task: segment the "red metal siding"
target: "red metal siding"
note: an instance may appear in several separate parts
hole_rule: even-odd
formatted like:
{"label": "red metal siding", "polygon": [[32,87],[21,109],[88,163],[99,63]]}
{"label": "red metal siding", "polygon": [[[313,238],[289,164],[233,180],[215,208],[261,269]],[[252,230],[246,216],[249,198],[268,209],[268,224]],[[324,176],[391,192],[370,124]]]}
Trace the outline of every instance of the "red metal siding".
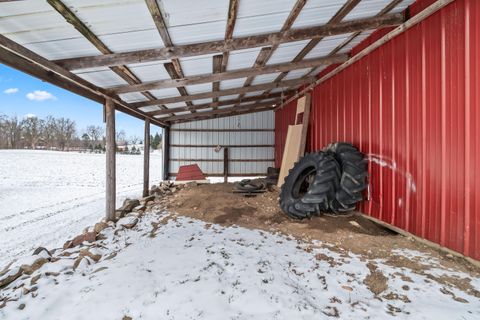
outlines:
{"label": "red metal siding", "polygon": [[[363,212],[476,259],[480,259],[480,178],[480,138],[480,0],[457,0],[348,68],[316,87],[311,95],[313,103],[309,129],[308,150],[319,150],[332,141],[351,141],[369,156],[371,199],[361,204],[360,208]],[[276,113],[276,164],[280,165],[287,125],[294,119],[295,102]],[[433,1],[417,1],[411,8],[411,13],[416,14]]]}

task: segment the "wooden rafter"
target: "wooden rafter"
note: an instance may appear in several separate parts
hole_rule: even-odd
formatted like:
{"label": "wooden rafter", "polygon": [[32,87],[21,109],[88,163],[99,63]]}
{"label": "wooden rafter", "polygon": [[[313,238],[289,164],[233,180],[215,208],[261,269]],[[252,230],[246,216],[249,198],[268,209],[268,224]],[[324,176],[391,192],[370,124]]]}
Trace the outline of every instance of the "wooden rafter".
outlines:
{"label": "wooden rafter", "polygon": [[454,1],[455,0],[437,0],[422,11],[406,21],[402,24],[379,39],[372,43],[352,57],[346,62],[337,67],[329,73],[314,81],[294,95],[290,96],[284,103],[274,109],[276,110],[302,96],[319,84],[329,79],[369,54],[391,40],[424,20]]}
{"label": "wooden rafter", "polygon": [[[84,96],[100,103],[104,103],[106,99],[111,99],[116,105],[116,109],[141,119],[149,118],[149,115],[133,107],[129,104],[121,100],[118,96],[107,90],[98,87],[63,68],[0,34],[0,62],[13,68],[27,73],[40,79]],[[164,127],[169,125],[150,116],[152,123]]]}
{"label": "wooden rafter", "polygon": [[[91,31],[61,0],[47,0],[48,3],[69,23],[74,26],[77,31],[78,31],[91,43],[103,54],[110,54],[114,53]],[[110,69],[118,75],[128,83],[128,84],[133,85],[141,83],[140,79],[138,79],[128,67],[124,65],[119,65],[110,67]],[[148,92],[141,92],[147,99],[152,100],[156,99],[153,95]],[[165,108],[164,106],[160,106],[161,108]]]}
{"label": "wooden rafter", "polygon": [[247,87],[234,88],[222,90],[215,92],[205,92],[191,95],[187,96],[181,96],[158,99],[159,100],[142,102],[131,104],[135,107],[143,107],[149,105],[159,105],[175,103],[202,99],[206,99],[223,96],[239,94],[258,91],[267,90],[278,88],[292,88],[304,84],[308,83],[315,79],[314,77],[308,77],[306,78],[297,79],[291,80],[287,80],[276,83],[275,82],[263,84],[255,85]]}
{"label": "wooden rafter", "polygon": [[[308,0],[297,0],[297,1],[283,25],[280,32],[285,32],[289,30],[305,5]],[[265,66],[268,61],[276,49],[278,48],[279,44],[275,44],[271,47],[264,47],[260,52],[254,64],[254,68]],[[254,79],[254,76],[250,76],[244,81],[244,86],[250,86]],[[240,98],[244,96],[241,94]]]}
{"label": "wooden rafter", "polygon": [[[245,97],[242,99],[232,99],[228,100],[220,101],[215,104],[215,107],[233,105],[242,103],[247,102],[259,102],[265,100],[272,100],[272,103],[277,103],[281,102],[281,94],[277,93],[267,95],[259,95],[251,97]],[[203,104],[199,104],[192,107],[182,107],[172,108],[168,110],[160,110],[149,112],[147,113],[152,116],[165,115],[171,113],[176,113],[181,112],[190,111],[190,108],[194,108],[198,111],[199,110],[212,108],[214,109],[214,103],[207,103]]]}
{"label": "wooden rafter", "polygon": [[69,69],[80,69],[107,66],[123,65],[131,63],[136,63],[178,58],[236,50],[267,46],[289,42],[312,39],[335,35],[399,25],[404,22],[404,15],[400,13],[386,15],[379,17],[367,18],[314,27],[293,29],[286,32],[282,32],[237,38],[227,41],[222,40],[157,49],[153,49],[86,57],[58,60],[55,62]]}
{"label": "wooden rafter", "polygon": [[[350,0],[345,3],[333,17],[328,21],[327,25],[332,25],[340,23],[360,2],[362,0]],[[308,53],[320,43],[320,41],[324,39],[324,37],[318,37],[320,38],[313,39],[302,49],[292,61],[295,62],[303,60]],[[275,80],[278,81],[282,80],[288,73],[288,72],[283,72],[279,74]]]}
{"label": "wooden rafter", "polygon": [[[218,74],[222,72],[222,62],[224,58],[224,57],[223,53],[222,55],[217,55],[213,56],[212,70],[212,74]],[[215,80],[212,84],[212,91],[215,92],[220,90],[220,82]],[[216,104],[218,101],[218,97],[213,97],[214,108],[216,108],[215,102]]]}
{"label": "wooden rafter", "polygon": [[[159,6],[158,5],[157,0],[145,0],[147,6],[151,14],[158,31],[163,42],[165,47],[175,47],[172,41]],[[166,70],[172,79],[184,78],[184,74],[179,60],[176,58],[172,58],[170,63],[165,63],[164,66]],[[185,87],[177,87],[177,89],[182,96],[188,96],[188,93]],[[190,106],[194,105],[190,101],[186,101],[186,105]]]}
{"label": "wooden rafter", "polygon": [[[334,55],[338,53],[339,51],[345,47],[361,34],[361,32],[355,32],[344,41],[331,51],[329,55]],[[404,0],[393,0],[384,8],[376,15],[379,16],[385,15],[395,8],[398,4],[402,2]],[[305,76],[309,76],[312,75],[316,68],[312,68]]]}
{"label": "wooden rafter", "polygon": [[[127,85],[108,88],[118,94],[122,93],[135,92],[164,88],[181,87],[187,85],[194,85],[198,84],[215,82],[226,80],[248,77],[265,74],[275,73],[280,72],[306,68],[311,67],[317,67],[321,65],[328,65],[334,63],[342,63],[348,60],[348,55],[337,55],[334,56],[315,58],[292,63],[286,63],[263,66],[260,66],[255,68],[239,69],[220,73],[204,74],[187,77],[182,79],[154,81],[135,85]],[[218,59],[214,59],[214,70],[218,70],[223,55],[216,55]],[[216,87],[213,91],[219,91]]]}
{"label": "wooden rafter", "polygon": [[[232,39],[237,17],[238,10],[239,0],[230,0],[229,5],[227,23],[225,34],[225,41],[228,41]],[[229,57],[229,53],[230,52],[227,51],[223,52],[222,67],[221,71],[224,72],[228,69],[227,68]]]}
{"label": "wooden rafter", "polygon": [[168,121],[172,121],[190,119],[195,119],[201,117],[216,115],[225,114],[234,114],[237,112],[258,110],[259,109],[265,109],[265,108],[273,110],[276,105],[270,101],[268,102],[253,103],[246,105],[242,105],[234,107],[227,108],[208,111],[195,113],[196,114],[190,114],[180,115],[162,118],[162,120]]}
{"label": "wooden rafter", "polygon": [[[198,113],[199,115],[197,118],[185,119],[170,121],[169,124],[177,123],[181,123],[209,119],[216,118],[229,117],[238,115],[254,113],[273,110],[272,109],[272,107],[263,107],[261,108],[242,111],[233,111],[229,113],[219,114],[207,115],[203,115],[203,113]],[[250,144],[249,147],[253,147]]]}

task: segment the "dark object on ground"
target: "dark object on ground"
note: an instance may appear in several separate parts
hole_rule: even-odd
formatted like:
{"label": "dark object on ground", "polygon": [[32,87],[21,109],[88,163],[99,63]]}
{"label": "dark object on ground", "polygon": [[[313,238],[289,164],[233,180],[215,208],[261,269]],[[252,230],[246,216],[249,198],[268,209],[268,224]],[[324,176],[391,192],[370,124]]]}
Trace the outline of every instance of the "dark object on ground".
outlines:
{"label": "dark object on ground", "polygon": [[234,183],[234,188],[233,193],[240,193],[244,195],[245,196],[255,196],[255,194],[259,193],[263,193],[267,191],[267,183],[260,179],[255,180],[245,179]]}
{"label": "dark object on ground", "polygon": [[279,168],[269,167],[267,169],[267,176],[265,180],[265,181],[267,184],[268,185],[277,185],[279,176],[280,170]]}
{"label": "dark object on ground", "polygon": [[367,179],[368,175],[367,170],[367,162],[363,154],[355,147],[348,143],[342,142],[338,142],[329,145],[323,150],[332,153],[339,164],[340,164],[342,172],[340,183],[340,188],[337,189],[334,200],[330,202],[330,209],[336,213],[342,213],[354,210],[357,203],[363,200],[363,192],[367,187]]}
{"label": "dark object on ground", "polygon": [[331,153],[321,152],[307,154],[300,159],[289,172],[285,179],[285,183],[282,185],[280,195],[280,207],[291,218],[301,219],[309,217],[329,210],[329,202],[335,199],[335,192],[339,188],[341,172],[339,165]]}

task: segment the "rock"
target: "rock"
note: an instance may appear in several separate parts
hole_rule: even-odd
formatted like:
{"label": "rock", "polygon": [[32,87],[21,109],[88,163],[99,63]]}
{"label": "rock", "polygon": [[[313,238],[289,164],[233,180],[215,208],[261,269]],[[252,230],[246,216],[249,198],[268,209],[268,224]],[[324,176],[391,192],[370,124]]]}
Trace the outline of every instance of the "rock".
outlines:
{"label": "rock", "polygon": [[82,269],[83,269],[87,266],[90,265],[90,261],[85,257],[79,256],[75,261],[73,265],[73,270]]}
{"label": "rock", "polygon": [[155,195],[151,195],[146,197],[145,197],[141,199],[141,202],[147,203],[151,201],[154,201],[155,199]]}
{"label": "rock", "polygon": [[64,251],[65,250],[73,247],[73,241],[69,240],[70,241],[65,242],[63,246]]}
{"label": "rock", "polygon": [[100,254],[95,254],[91,252],[87,249],[81,249],[79,253],[79,257],[88,257],[92,259],[93,261],[97,262],[101,259],[102,255]]}
{"label": "rock", "polygon": [[23,310],[24,309],[26,305],[23,303],[21,303],[18,307],[19,310]]}
{"label": "rock", "polygon": [[22,275],[22,269],[17,267],[18,268],[15,268],[6,273],[5,275],[0,278],[0,289],[8,285],[17,279]]}
{"label": "rock", "polygon": [[30,285],[35,285],[40,278],[41,276],[41,274],[37,274],[37,275],[31,278]]}
{"label": "rock", "polygon": [[159,189],[156,185],[153,185],[150,190],[149,194],[152,195],[158,194],[156,193],[160,190]]}
{"label": "rock", "polygon": [[84,242],[88,242],[91,243],[95,242],[96,238],[96,234],[93,230],[92,232],[88,232],[83,234],[76,237],[72,240],[72,247],[74,247],[78,246]]}
{"label": "rock", "polygon": [[144,211],[146,207],[145,205],[138,205],[140,206],[136,206],[133,210],[134,211]]}
{"label": "rock", "polygon": [[23,272],[24,273],[29,275],[40,268],[46,263],[49,261],[47,259],[43,257],[40,257],[34,261],[31,265],[27,264],[22,265],[20,268]]}
{"label": "rock", "polygon": [[53,255],[50,252],[50,251],[43,247],[38,247],[38,248],[34,250],[33,255],[40,255],[44,257],[50,257]]}
{"label": "rock", "polygon": [[118,221],[117,220],[117,225],[119,225],[125,228],[130,229],[134,227],[138,222],[138,218],[137,218],[133,216],[129,216],[123,218]]}
{"label": "rock", "polygon": [[140,205],[140,201],[137,199],[126,199],[123,204],[122,207],[116,210],[116,218],[118,219],[123,218],[126,214],[131,212],[134,208]]}
{"label": "rock", "polygon": [[98,234],[102,231],[108,227],[108,224],[104,222],[99,222],[94,225],[94,231],[97,235]]}

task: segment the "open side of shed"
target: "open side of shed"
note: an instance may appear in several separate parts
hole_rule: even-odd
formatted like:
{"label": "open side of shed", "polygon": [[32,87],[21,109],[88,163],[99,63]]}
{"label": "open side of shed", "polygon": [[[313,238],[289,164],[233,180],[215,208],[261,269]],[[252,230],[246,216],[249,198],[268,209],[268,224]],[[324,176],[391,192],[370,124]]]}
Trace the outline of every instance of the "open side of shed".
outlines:
{"label": "open side of shed", "polygon": [[[480,202],[476,192],[480,170],[477,166],[479,146],[473,137],[478,133],[479,42],[479,3],[473,0],[364,0],[324,1],[290,0],[272,1],[116,0],[82,1],[73,0],[21,1],[0,1],[0,62],[104,105],[107,130],[107,217],[114,218],[115,188],[115,109],[145,121],[145,139],[148,140],[150,123],[164,128],[164,176],[170,179],[181,164],[198,163],[207,175],[225,175],[224,162],[228,155],[227,176],[262,175],[270,165],[280,165],[287,125],[292,122],[292,106],[297,98],[312,90],[312,102],[307,150],[314,151],[333,141],[348,140],[369,155],[371,176],[369,198],[360,209],[370,215],[476,259],[480,259]],[[145,149],[144,195],[149,189],[149,152]]]}

